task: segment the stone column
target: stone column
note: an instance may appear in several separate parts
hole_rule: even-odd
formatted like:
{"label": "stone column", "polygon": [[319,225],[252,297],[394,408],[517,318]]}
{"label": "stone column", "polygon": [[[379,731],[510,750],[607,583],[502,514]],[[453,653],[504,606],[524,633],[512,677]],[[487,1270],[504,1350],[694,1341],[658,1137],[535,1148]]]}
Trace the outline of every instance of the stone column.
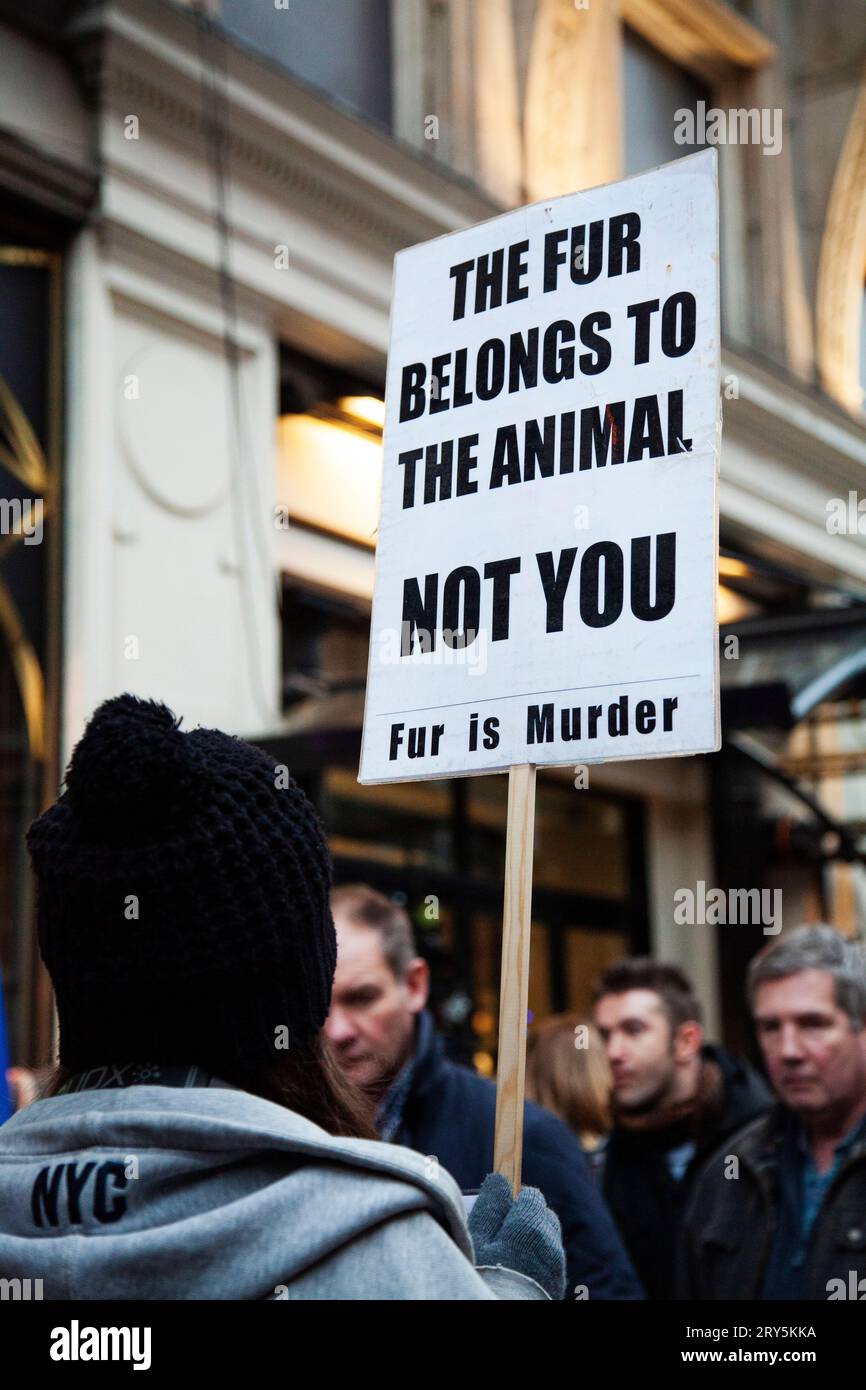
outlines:
{"label": "stone column", "polygon": [[612,181],[621,176],[622,162],[621,24],[617,0],[593,0],[583,9],[572,0],[539,0],[529,61],[524,125],[525,137],[525,184],[527,201],[535,201]]}

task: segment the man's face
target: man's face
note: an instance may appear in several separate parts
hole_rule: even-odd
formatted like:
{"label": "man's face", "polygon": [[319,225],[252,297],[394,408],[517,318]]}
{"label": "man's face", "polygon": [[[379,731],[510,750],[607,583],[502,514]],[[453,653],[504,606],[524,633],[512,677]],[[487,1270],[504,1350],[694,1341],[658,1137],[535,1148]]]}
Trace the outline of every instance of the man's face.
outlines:
{"label": "man's face", "polygon": [[770,1078],[781,1101],[807,1120],[843,1114],[866,1096],[866,1029],[855,1030],[848,1015],[835,1003],[833,976],[826,970],[810,969],[757,986],[755,1001],[755,1026]]}
{"label": "man's face", "polygon": [[605,1045],[613,1076],[613,1096],[622,1110],[636,1110],[650,1106],[666,1097],[673,1089],[676,1070],[671,1027],[659,997],[653,990],[633,989],[622,993],[603,995],[595,1005],[595,1021]]}
{"label": "man's face", "polygon": [[379,933],[373,928],[353,923],[338,911],[334,914],[338,951],[331,1006],[325,1029],[336,1059],[342,1070],[355,1084],[375,1090],[387,1084],[407,1060],[413,1044],[415,1016],[426,1004],[429,977],[426,963],[419,958],[409,964],[405,979],[398,981],[385,958]]}

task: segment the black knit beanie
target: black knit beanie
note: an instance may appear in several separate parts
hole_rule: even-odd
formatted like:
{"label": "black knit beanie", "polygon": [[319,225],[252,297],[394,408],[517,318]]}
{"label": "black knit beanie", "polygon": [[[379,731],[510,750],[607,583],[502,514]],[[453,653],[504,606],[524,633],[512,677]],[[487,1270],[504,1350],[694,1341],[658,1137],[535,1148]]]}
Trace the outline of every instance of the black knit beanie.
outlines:
{"label": "black knit beanie", "polygon": [[38,882],[37,920],[40,950],[55,987],[59,1017],[61,1064],[74,1070],[112,1061],[251,1063],[273,1060],[312,1037],[327,1017],[336,960],[336,939],[329,905],[330,861],[320,822],[307,798],[286,772],[261,750],[217,730],[198,728],[185,733],[167,706],[127,694],[104,702],[94,713],[70,760],[64,794],[29,827],[27,841]]}

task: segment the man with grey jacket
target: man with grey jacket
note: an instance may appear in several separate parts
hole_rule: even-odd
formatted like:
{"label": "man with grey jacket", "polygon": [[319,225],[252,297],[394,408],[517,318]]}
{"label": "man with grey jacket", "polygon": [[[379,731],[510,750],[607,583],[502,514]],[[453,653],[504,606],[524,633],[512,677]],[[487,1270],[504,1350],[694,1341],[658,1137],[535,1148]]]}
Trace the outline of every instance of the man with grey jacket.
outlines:
{"label": "man with grey jacket", "polygon": [[166,706],[124,695],[99,706],[73,754],[62,797],[31,826],[27,840],[38,882],[38,943],[55,988],[60,1027],[60,1062],[47,1093],[0,1126],[0,1277],[6,1290],[37,1278],[44,1300],[239,1299],[545,1299],[561,1297],[565,1267],[558,1223],[538,1192],[526,1188],[516,1201],[499,1175],[486,1181],[468,1227],[459,1191],[445,1172],[430,1173],[422,1156],[375,1140],[357,1094],[336,1069],[323,1038],[337,949],[329,904],[330,860],[316,813],[293,781],[287,787],[265,753],[213,729],[183,730]]}

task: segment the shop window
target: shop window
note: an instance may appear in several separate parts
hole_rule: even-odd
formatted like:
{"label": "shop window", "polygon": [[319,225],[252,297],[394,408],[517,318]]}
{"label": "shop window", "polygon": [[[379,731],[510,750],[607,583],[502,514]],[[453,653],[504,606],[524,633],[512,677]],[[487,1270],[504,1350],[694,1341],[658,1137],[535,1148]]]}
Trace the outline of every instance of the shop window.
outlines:
{"label": "shop window", "polygon": [[61,337],[60,254],[45,249],[19,245],[0,245],[0,290],[5,310],[0,338],[0,742],[0,962],[0,1008],[5,1007],[13,1059],[17,1064],[48,1058],[48,1010],[35,1011],[40,1001],[33,920],[32,880],[24,837],[27,825],[54,792],[58,778],[56,741],[59,610],[60,535],[57,522],[60,415]]}
{"label": "shop window", "polygon": [[[614,800],[596,796],[580,800],[569,780],[540,777],[536,789],[536,839],[533,875],[534,887],[560,893],[580,893],[621,900],[628,895],[628,872],[622,807]],[[504,874],[505,832],[508,787],[506,777],[472,777],[468,783],[468,845],[474,871],[495,877]]]}
{"label": "shop window", "polygon": [[[364,881],[406,903],[420,948],[431,964],[434,1013],[454,1055],[490,1075],[496,1066],[508,778],[504,775],[359,787],[356,764],[324,766],[318,784],[318,800],[329,837],[337,882]],[[567,1009],[583,1009],[598,971],[614,957],[648,949],[642,807],[638,801],[575,790],[562,774],[542,773],[538,778],[529,1009],[534,1019]]]}
{"label": "shop window", "polygon": [[369,642],[369,615],[365,605],[286,578],[283,589],[283,712],[297,715],[305,704],[333,706],[335,700],[349,698],[348,708],[358,714],[358,697],[363,694]]}
{"label": "shop window", "polygon": [[288,525],[301,525],[373,549],[378,522],[382,467],[382,433],[384,425],[384,400],[374,387],[284,349],[281,368],[281,402],[277,433],[277,464],[276,497]]}
{"label": "shop window", "polygon": [[591,1012],[595,982],[607,967],[630,953],[628,935],[618,931],[594,931],[571,925],[563,934],[564,956],[564,972],[569,1011],[585,1015]]}
{"label": "shop window", "polygon": [[325,771],[323,781],[331,849],[335,856],[367,860],[374,863],[439,872],[452,872],[456,869],[454,841],[451,822],[452,804],[451,783],[446,781],[421,781],[413,783],[360,786],[354,770],[332,767]]}

